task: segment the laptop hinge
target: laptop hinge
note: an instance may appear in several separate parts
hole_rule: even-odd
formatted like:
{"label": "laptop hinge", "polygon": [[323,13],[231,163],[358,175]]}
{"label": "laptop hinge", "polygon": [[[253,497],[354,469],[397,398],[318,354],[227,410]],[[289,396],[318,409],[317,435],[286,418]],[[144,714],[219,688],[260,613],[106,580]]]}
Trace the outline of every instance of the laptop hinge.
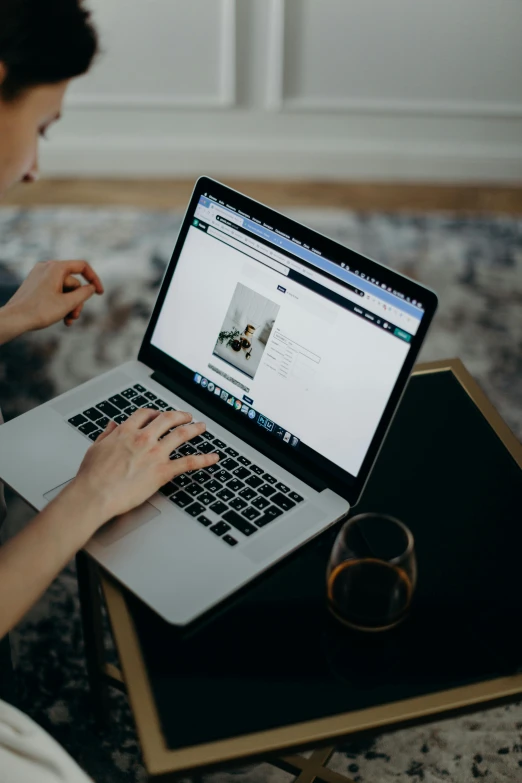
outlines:
{"label": "laptop hinge", "polygon": [[210,405],[204,398],[191,392],[187,387],[159,371],[154,371],[151,376],[152,379],[184,399],[210,417],[235,435],[294,475],[315,490],[320,492],[327,488],[327,484],[311,470],[305,468],[290,458],[288,451],[274,448],[254,432],[246,433],[244,428],[237,425],[222,414],[214,405]]}

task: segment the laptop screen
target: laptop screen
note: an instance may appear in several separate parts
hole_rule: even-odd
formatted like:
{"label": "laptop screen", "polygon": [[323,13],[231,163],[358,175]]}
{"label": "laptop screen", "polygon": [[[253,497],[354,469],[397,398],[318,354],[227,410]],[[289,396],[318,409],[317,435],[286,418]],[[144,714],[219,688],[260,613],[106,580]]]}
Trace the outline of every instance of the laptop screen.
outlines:
{"label": "laptop screen", "polygon": [[[235,204],[233,191],[227,191],[227,199],[207,179],[207,188],[192,205],[188,228],[150,340],[152,345],[191,371],[192,383],[203,389],[216,406],[227,406],[249,426],[256,427],[279,444],[280,449],[321,456],[352,476],[357,477],[425,315],[424,303],[408,294],[408,280],[340,246],[347,260],[330,259],[321,245],[320,236],[284,218],[278,223],[277,214],[250,201],[245,211],[245,197]],[[317,237],[316,247],[309,237]]]}

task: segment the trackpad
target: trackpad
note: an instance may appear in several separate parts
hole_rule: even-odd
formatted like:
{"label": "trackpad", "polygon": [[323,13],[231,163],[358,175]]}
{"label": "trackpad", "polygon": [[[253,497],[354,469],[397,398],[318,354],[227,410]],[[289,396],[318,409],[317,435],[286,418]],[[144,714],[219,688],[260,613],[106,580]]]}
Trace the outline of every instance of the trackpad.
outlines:
{"label": "trackpad", "polygon": [[102,546],[106,547],[111,545],[117,541],[158,516],[162,512],[147,501],[124,515],[115,518],[102,527],[93,537],[93,541]]}
{"label": "trackpad", "polygon": [[[105,547],[112,544],[158,516],[162,512],[147,501],[124,515],[115,518],[106,523],[94,536],[93,540],[100,545]],[[49,502],[55,498],[73,479],[70,479],[57,487],[45,493],[44,498]]]}

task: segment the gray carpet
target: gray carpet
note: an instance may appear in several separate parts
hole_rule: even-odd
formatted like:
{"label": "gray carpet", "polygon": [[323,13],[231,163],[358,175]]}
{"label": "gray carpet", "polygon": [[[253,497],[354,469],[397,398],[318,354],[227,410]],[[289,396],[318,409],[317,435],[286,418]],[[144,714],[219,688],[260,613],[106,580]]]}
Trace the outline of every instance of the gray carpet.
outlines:
{"label": "gray carpet", "polygon": [[[37,260],[52,258],[87,258],[100,272],[108,293],[88,304],[81,322],[68,331],[61,325],[30,335],[0,349],[0,399],[6,417],[12,417],[135,355],[180,224],[180,214],[131,211],[57,208],[34,211],[0,209],[0,301],[4,302]],[[459,356],[483,387],[515,433],[522,439],[522,220],[508,217],[458,217],[450,215],[417,215],[359,214],[329,210],[299,210],[291,213],[313,227],[433,287],[440,295],[440,308],[421,357],[426,360]],[[145,779],[132,720],[125,697],[114,694],[112,728],[104,735],[97,733],[90,714],[73,565],[66,568],[14,634],[18,658],[18,677],[21,707],[46,727],[99,783],[135,782]],[[483,778],[493,781],[522,781],[522,705],[513,705],[385,735],[370,743],[352,742],[338,749],[330,764],[363,783],[415,781],[461,783]],[[293,778],[267,764],[210,776],[221,783],[282,783]],[[12,499],[8,524],[12,532],[21,524],[28,512]]]}

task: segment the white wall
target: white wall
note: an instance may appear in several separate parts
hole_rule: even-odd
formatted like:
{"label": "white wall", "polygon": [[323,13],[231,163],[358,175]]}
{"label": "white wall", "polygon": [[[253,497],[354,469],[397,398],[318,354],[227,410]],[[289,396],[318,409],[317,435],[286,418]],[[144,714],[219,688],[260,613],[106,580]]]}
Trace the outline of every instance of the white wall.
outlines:
{"label": "white wall", "polygon": [[522,181],[522,0],[284,0],[90,0],[105,49],[93,71],[72,87],[65,117],[42,150],[43,169],[55,175],[194,176],[204,172],[220,177],[298,177],[473,181]]}

